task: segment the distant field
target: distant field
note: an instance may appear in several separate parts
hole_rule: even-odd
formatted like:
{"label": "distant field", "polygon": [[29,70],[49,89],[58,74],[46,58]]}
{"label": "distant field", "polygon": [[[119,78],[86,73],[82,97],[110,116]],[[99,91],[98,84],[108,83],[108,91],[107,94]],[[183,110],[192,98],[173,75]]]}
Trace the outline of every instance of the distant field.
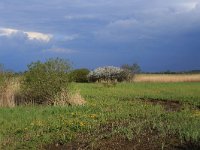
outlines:
{"label": "distant field", "polygon": [[200,74],[138,74],[138,76],[137,74],[133,80],[135,82],[200,82]]}

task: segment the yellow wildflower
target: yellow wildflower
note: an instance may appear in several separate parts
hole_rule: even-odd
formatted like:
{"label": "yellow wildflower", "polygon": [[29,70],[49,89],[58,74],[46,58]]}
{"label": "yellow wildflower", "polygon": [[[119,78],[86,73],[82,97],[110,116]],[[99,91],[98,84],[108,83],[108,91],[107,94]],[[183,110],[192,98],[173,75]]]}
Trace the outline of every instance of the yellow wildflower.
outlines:
{"label": "yellow wildflower", "polygon": [[86,123],[80,122],[80,126],[84,126],[85,124]]}
{"label": "yellow wildflower", "polygon": [[194,111],[194,112],[193,116],[200,117],[200,111],[198,110]]}
{"label": "yellow wildflower", "polygon": [[94,114],[90,115],[90,117],[94,119],[98,116],[96,114]]}

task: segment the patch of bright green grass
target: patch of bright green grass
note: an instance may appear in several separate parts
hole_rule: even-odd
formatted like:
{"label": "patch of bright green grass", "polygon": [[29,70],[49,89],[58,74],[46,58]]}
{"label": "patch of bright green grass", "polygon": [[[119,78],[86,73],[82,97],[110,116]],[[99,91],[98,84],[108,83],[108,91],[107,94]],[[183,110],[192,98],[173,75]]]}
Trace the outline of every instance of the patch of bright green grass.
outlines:
{"label": "patch of bright green grass", "polygon": [[82,94],[87,97],[91,97],[95,98],[102,97],[107,98],[111,97],[122,100],[141,99],[152,99],[167,100],[178,101],[182,103],[188,103],[193,105],[200,106],[200,82],[186,82],[184,83],[120,83],[113,87],[107,88],[100,84],[76,84],[77,88],[81,89]]}

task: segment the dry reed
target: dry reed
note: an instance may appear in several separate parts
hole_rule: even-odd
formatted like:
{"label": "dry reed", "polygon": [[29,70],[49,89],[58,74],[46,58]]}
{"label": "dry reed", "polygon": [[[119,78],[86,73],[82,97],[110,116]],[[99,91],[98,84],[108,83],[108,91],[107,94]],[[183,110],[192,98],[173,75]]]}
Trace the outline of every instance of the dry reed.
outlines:
{"label": "dry reed", "polygon": [[84,105],[86,102],[82,96],[81,97],[80,92],[76,92],[70,93],[67,91],[62,91],[61,94],[59,94],[54,102],[54,105],[64,106],[67,105],[71,105],[73,106],[76,105],[74,106],[79,105]]}
{"label": "dry reed", "polygon": [[20,89],[20,83],[18,79],[9,79],[11,80],[6,80],[0,88],[0,107],[13,107],[15,106],[16,100],[18,97]]}
{"label": "dry reed", "polygon": [[136,75],[132,81],[135,82],[200,82],[200,74],[140,74]]}

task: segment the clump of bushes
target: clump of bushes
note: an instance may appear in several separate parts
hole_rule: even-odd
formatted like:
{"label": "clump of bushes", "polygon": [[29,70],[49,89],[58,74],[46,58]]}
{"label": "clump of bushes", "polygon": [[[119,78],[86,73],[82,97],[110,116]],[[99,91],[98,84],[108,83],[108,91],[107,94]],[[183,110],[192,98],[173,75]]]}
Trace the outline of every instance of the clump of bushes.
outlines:
{"label": "clump of bushes", "polygon": [[105,67],[100,67],[96,69],[93,71],[92,71],[88,74],[88,78],[90,82],[96,82],[96,81],[100,82],[104,81],[109,82],[119,82],[123,81],[128,80],[129,76],[129,72],[126,71],[120,68],[112,66],[107,66]]}
{"label": "clump of bushes", "polygon": [[53,105],[58,103],[59,98],[58,98],[63,92],[68,93],[69,81],[68,73],[70,72],[71,68],[71,64],[66,60],[58,58],[54,59],[50,58],[52,59],[49,59],[45,62],[44,63],[40,61],[34,62],[29,65],[28,66],[28,71],[25,73],[24,78],[22,84],[22,93],[23,93],[26,100],[30,102],[31,101],[37,104],[48,104]]}
{"label": "clump of bushes", "polygon": [[26,71],[22,76],[17,76],[8,72],[0,72],[0,107],[13,107],[17,105],[30,105],[34,104],[57,105],[83,105],[86,101],[81,97],[80,93],[74,90],[71,90],[69,74],[71,70],[71,65],[69,61],[64,59],[56,58],[51,58],[44,62],[39,61],[31,63],[28,67],[28,71]]}
{"label": "clump of bushes", "polygon": [[71,70],[71,65],[69,61],[64,59],[56,58],[51,58],[44,62],[39,61],[31,63],[28,67],[28,70],[20,76],[12,74],[8,72],[4,72],[0,70],[0,107],[13,107],[17,105],[30,105],[34,104],[57,105],[83,105],[86,101],[81,97],[80,93],[74,90],[71,90],[69,74]]}
{"label": "clump of bushes", "polygon": [[74,82],[78,82],[83,83],[88,82],[88,77],[87,77],[90,72],[88,69],[82,68],[84,69],[77,69],[72,71],[69,76],[70,76],[70,80]]}

